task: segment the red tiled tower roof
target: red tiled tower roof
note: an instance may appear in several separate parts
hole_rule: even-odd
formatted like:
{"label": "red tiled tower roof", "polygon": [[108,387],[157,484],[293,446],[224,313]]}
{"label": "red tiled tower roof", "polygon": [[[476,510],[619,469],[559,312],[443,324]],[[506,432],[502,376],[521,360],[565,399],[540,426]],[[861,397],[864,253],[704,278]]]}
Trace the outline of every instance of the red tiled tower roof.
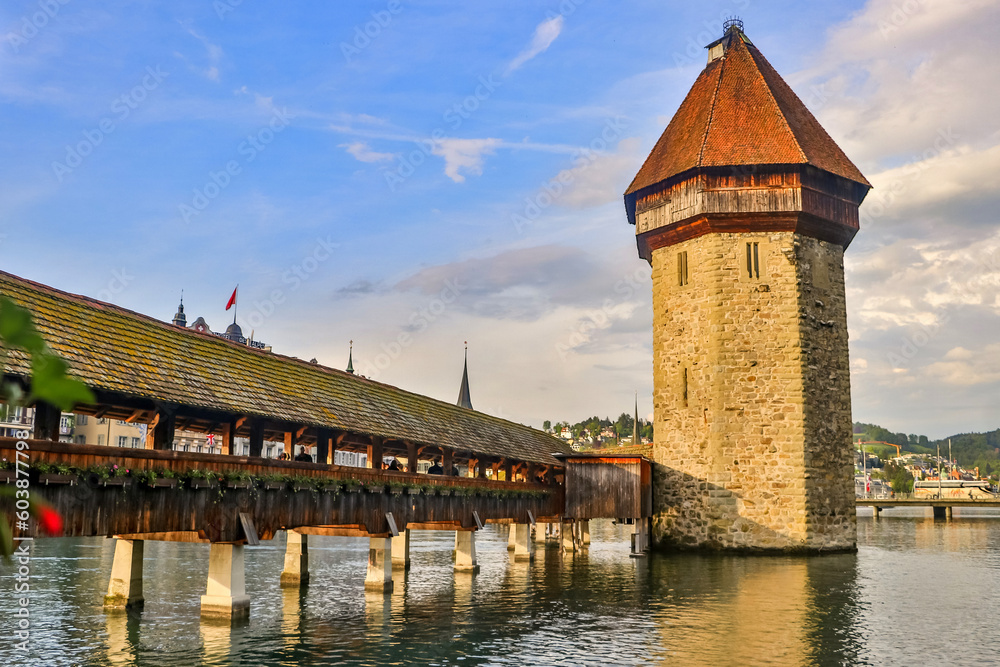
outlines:
{"label": "red tiled tower roof", "polygon": [[700,74],[683,102],[625,193],[627,199],[644,189],[695,169],[707,167],[808,164],[846,179],[870,187],[868,182],[754,45],[737,29],[733,28],[717,43],[726,42],[724,55],[711,61]]}

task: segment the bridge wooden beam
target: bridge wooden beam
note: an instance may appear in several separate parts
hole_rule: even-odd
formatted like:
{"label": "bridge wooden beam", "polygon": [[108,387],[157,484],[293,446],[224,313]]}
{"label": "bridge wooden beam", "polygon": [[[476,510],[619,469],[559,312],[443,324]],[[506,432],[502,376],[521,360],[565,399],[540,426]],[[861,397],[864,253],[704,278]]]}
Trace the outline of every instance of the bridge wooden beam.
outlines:
{"label": "bridge wooden beam", "polygon": [[316,462],[326,466],[332,463],[331,456],[332,453],[330,445],[332,434],[331,430],[326,428],[318,428],[316,434],[317,441],[316,448]]}
{"label": "bridge wooden beam", "polygon": [[167,450],[172,449],[175,431],[176,409],[174,405],[161,405],[157,409],[147,433],[146,449]]}
{"label": "bridge wooden beam", "polygon": [[407,472],[414,473],[418,472],[418,456],[417,447],[415,443],[406,440],[407,452]]}
{"label": "bridge wooden beam", "polygon": [[382,470],[383,452],[383,439],[377,436],[371,436],[370,442],[367,448],[368,467],[377,470]]}
{"label": "bridge wooden beam", "polygon": [[39,401],[34,406],[34,416],[33,437],[36,439],[58,441],[61,412],[58,408],[45,402]]}
{"label": "bridge wooden beam", "polygon": [[264,431],[265,424],[263,420],[256,418],[249,420],[249,456],[261,457],[263,451]]}

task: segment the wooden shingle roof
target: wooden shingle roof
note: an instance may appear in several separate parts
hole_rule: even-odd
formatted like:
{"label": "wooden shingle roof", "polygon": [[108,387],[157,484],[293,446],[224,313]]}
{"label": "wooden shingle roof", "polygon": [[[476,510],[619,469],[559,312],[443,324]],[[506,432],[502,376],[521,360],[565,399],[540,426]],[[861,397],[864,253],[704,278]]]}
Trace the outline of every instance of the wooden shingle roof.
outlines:
{"label": "wooden shingle roof", "polygon": [[808,164],[841,177],[870,187],[869,183],[755,46],[740,31],[734,31],[724,55],[710,62],[701,73],[625,193],[626,197],[697,168]]}
{"label": "wooden shingle roof", "polygon": [[[563,442],[541,431],[334,369],[234,343],[214,335],[172,325],[114,305],[70,294],[0,271],[0,293],[32,312],[35,325],[50,347],[68,362],[71,374],[96,390],[238,415],[251,416],[449,448],[546,465],[559,465],[552,453],[571,451]],[[25,377],[31,372],[23,352],[9,349],[3,373]]]}

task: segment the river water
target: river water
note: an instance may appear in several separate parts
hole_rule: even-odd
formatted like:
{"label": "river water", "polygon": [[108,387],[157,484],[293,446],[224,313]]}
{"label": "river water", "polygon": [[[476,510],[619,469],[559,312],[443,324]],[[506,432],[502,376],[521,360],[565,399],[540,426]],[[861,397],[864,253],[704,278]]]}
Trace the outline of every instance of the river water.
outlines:
{"label": "river water", "polygon": [[303,592],[280,589],[278,582],[283,563],[283,536],[246,551],[246,588],[252,600],[251,621],[234,627],[200,622],[199,601],[207,577],[207,545],[147,542],[145,554],[145,608],[139,613],[104,613],[101,604],[111,566],[113,540],[96,538],[38,540],[31,559],[31,657],[13,650],[14,604],[12,567],[0,565],[0,657],[9,665],[467,665],[980,665],[1000,662],[1000,512],[983,511],[936,522],[917,511],[889,510],[879,520],[859,516],[859,553],[818,557],[731,557],[688,554],[629,559],[627,527],[592,522],[593,543],[587,552],[564,556],[553,546],[538,549],[533,564],[514,563],[507,553],[505,528],[490,526],[476,536],[481,572],[477,575],[455,575],[450,557],[455,533],[415,532],[411,544],[412,568],[395,576],[395,593],[373,595],[363,592],[368,540],[347,538],[310,538],[311,585]]}

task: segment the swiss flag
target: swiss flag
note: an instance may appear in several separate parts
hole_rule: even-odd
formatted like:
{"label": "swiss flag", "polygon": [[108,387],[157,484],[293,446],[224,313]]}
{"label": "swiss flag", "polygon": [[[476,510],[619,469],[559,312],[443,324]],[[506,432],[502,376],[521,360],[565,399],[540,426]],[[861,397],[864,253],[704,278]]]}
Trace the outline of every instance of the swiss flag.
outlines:
{"label": "swiss flag", "polygon": [[238,286],[237,286],[231,296],[226,306],[227,311],[236,304]]}

